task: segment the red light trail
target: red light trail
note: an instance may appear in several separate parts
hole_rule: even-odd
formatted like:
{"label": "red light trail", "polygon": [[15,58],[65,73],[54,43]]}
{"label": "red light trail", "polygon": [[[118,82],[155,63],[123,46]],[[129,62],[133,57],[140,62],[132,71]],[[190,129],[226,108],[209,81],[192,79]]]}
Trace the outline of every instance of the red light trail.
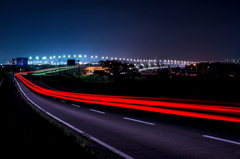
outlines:
{"label": "red light trail", "polygon": [[[78,93],[59,91],[47,89],[36,85],[25,78],[20,74],[33,73],[33,71],[32,72],[17,73],[16,76],[18,78],[28,87],[34,91],[44,95],[51,96],[57,98],[79,102],[104,105],[108,106],[112,106],[124,108],[135,109],[139,110],[146,111],[176,115],[191,117],[207,119],[226,121],[232,122],[236,122],[240,123],[240,108],[232,106],[222,106],[225,105],[232,105],[231,103],[223,102],[207,102],[213,104],[213,105],[206,104],[202,101],[195,100],[189,99],[190,100],[180,99],[165,98],[147,97],[142,97],[120,96],[104,95],[92,94]],[[35,72],[41,72],[39,71],[34,71]],[[202,103],[204,104],[197,104]]]}

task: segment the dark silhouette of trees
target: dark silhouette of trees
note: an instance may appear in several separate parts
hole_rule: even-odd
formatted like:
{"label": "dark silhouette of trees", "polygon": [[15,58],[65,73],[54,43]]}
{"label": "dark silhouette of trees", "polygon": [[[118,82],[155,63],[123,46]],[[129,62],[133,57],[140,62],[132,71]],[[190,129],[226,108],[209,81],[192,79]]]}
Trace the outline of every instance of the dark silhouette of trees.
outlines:
{"label": "dark silhouette of trees", "polygon": [[[105,68],[105,70],[108,74],[110,82],[111,81],[113,80],[115,82],[119,81],[121,79],[127,77],[128,79],[131,75],[131,77],[137,74],[138,71],[133,64],[121,63],[123,62],[115,61],[116,60],[111,61],[107,60],[108,61],[99,61],[100,65],[103,68]],[[123,75],[120,76],[121,72]]]}

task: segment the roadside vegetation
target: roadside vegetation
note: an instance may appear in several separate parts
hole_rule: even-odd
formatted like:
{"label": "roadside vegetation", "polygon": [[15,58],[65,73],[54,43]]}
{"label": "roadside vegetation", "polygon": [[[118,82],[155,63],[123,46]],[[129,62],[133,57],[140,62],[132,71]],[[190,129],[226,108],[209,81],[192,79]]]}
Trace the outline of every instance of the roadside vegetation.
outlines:
{"label": "roadside vegetation", "polygon": [[[97,158],[97,156],[91,153],[91,151],[84,147],[84,144],[80,145],[81,142],[74,136],[67,131],[64,132],[62,128],[55,126],[48,121],[43,118],[35,111],[26,102],[20,95],[12,80],[5,76],[5,80],[0,88],[1,104],[2,115],[0,117],[3,122],[2,129],[1,133],[2,139],[0,143],[1,154],[2,156],[13,157],[24,157],[31,158],[35,156],[40,157],[50,156],[53,157],[75,157],[79,156],[81,158]],[[0,77],[4,77],[1,74]]]}

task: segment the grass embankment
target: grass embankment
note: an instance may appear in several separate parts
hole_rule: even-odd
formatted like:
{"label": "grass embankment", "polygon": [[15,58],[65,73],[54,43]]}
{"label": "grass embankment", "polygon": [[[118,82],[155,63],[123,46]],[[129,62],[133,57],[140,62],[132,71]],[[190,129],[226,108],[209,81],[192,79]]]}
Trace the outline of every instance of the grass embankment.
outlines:
{"label": "grass embankment", "polygon": [[239,81],[240,79],[236,77],[236,78],[210,77],[185,77],[183,76],[166,79],[162,79],[155,76],[147,76],[141,79],[142,78],[129,79],[121,77],[112,82],[101,82],[104,81],[100,77],[94,76],[80,76],[80,80],[74,77],[68,78],[61,76],[53,76],[51,77],[44,76],[40,77],[36,77],[37,80],[41,80],[48,85],[50,85],[58,89],[74,92],[80,92],[101,94],[122,95],[139,96],[162,97],[195,99],[208,100],[212,100],[232,102],[240,102],[240,99],[235,91],[240,89]]}
{"label": "grass embankment", "polygon": [[96,158],[96,155],[94,155],[89,151],[83,147],[85,143],[75,137],[70,134],[72,133],[62,131],[63,129],[55,126],[48,121],[43,118],[30,107],[20,95],[17,90],[12,81],[8,78],[4,78],[4,82],[0,88],[1,106],[1,111],[2,113],[0,117],[2,122],[0,147],[2,156],[13,157],[35,158],[36,157],[63,157],[92,158]]}

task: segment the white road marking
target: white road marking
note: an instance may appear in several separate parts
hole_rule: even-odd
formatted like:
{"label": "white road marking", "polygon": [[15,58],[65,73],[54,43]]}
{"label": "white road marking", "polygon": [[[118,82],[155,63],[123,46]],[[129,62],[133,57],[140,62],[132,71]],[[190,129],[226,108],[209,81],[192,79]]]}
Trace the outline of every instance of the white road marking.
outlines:
{"label": "white road marking", "polygon": [[52,99],[56,100],[55,96],[54,98],[53,96]]}
{"label": "white road marking", "polygon": [[99,113],[104,114],[106,113],[104,112],[92,109],[89,110],[91,111]]}
{"label": "white road marking", "polygon": [[61,100],[60,101],[60,102],[65,103],[67,103],[65,101]]}
{"label": "white road marking", "polygon": [[129,120],[142,123],[150,125],[156,125],[153,123],[143,121],[130,118],[126,117],[123,117],[123,119]]}
{"label": "white road marking", "polygon": [[73,106],[77,107],[81,107],[81,106],[74,104],[70,104]]}
{"label": "white road marking", "polygon": [[213,139],[226,142],[234,144],[240,145],[240,142],[237,142],[225,139],[219,138],[213,136],[205,135],[201,135],[204,137]]}
{"label": "white road marking", "polygon": [[110,150],[123,157],[127,159],[133,159],[132,157],[126,154],[111,146],[92,136],[77,128],[66,122],[59,118],[48,112],[44,109],[39,106],[30,99],[23,91],[21,87],[15,78],[15,82],[16,81],[18,86],[25,97],[34,105],[39,109],[51,117],[67,126],[72,129],[81,134],[96,142]]}

